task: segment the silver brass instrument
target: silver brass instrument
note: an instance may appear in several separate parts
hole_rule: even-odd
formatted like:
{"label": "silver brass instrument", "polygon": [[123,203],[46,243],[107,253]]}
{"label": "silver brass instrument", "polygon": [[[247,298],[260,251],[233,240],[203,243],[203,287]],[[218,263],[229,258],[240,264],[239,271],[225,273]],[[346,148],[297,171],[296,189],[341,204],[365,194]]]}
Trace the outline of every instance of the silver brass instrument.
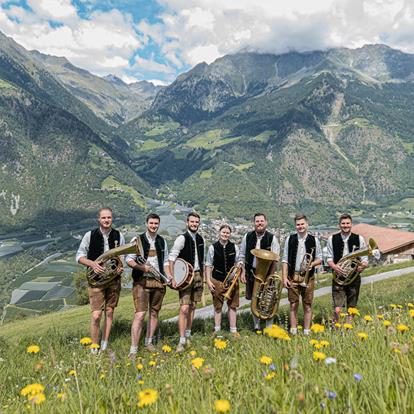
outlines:
{"label": "silver brass instrument", "polygon": [[[148,278],[152,278],[164,284],[170,285],[171,282],[169,278],[160,271],[155,268],[151,266],[150,267],[150,272],[146,272],[144,273],[144,277]],[[144,250],[142,244],[141,238],[139,236],[135,238],[135,239],[137,246],[137,252],[136,256],[137,256],[136,260],[137,264],[142,265],[146,265],[147,259],[145,259],[144,254]]]}
{"label": "silver brass instrument", "polygon": [[253,289],[251,305],[251,312],[257,317],[263,320],[272,319],[278,311],[279,303],[281,298],[282,284],[283,286],[282,279],[279,275],[275,273],[268,275],[269,269],[273,261],[278,261],[279,257],[276,253],[263,249],[252,249],[251,252],[256,258],[257,263],[256,268],[256,273],[253,274],[255,279]]}
{"label": "silver brass instrument", "polygon": [[242,272],[242,267],[240,266],[233,266],[227,274],[222,284],[223,289],[225,292],[223,295],[223,299],[228,300],[230,300],[233,292],[237,284]]}
{"label": "silver brass instrument", "polygon": [[344,275],[336,274],[338,273],[333,272],[333,278],[334,282],[341,286],[345,286],[351,284],[355,280],[359,273],[357,270],[361,263],[360,256],[373,256],[379,260],[380,253],[378,249],[378,246],[374,239],[370,238],[368,242],[368,246],[364,249],[356,250],[348,254],[341,258],[337,264],[341,269],[345,271]]}
{"label": "silver brass instrument", "polygon": [[121,270],[123,266],[122,262],[119,256],[127,254],[134,253],[138,251],[137,243],[134,241],[131,243],[116,247],[105,252],[95,260],[100,266],[104,267],[104,272],[100,273],[96,273],[90,268],[87,270],[86,277],[90,287],[105,287],[114,279],[121,274]]}
{"label": "silver brass instrument", "polygon": [[303,276],[303,281],[298,284],[303,287],[307,287],[309,280],[310,274],[312,267],[311,265],[313,261],[313,253],[315,249],[316,248],[312,248],[310,253],[305,253],[302,259],[302,260],[299,273],[302,278]]}

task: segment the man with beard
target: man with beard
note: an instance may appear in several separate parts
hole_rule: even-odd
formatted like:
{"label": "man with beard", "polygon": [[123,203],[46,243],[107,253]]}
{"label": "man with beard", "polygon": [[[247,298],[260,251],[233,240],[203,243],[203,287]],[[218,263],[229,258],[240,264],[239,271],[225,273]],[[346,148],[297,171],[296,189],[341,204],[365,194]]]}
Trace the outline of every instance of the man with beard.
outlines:
{"label": "man with beard", "polygon": [[[256,213],[254,216],[254,230],[244,235],[240,248],[240,253],[238,261],[240,265],[244,266],[244,271],[241,277],[241,281],[246,284],[246,299],[251,301],[254,283],[254,274],[256,270],[256,265],[257,261],[255,256],[251,252],[252,249],[264,249],[270,251],[279,255],[280,251],[280,247],[277,238],[267,230],[268,221],[264,213]],[[260,319],[253,315],[254,331],[260,331]],[[275,260],[270,267],[269,274],[275,273],[277,263]],[[266,327],[273,325],[273,319],[266,320]]]}
{"label": "man with beard", "polygon": [[194,212],[188,214],[186,223],[187,231],[176,239],[169,255],[171,277],[174,277],[174,264],[177,258],[181,258],[192,265],[194,270],[194,278],[190,286],[179,291],[180,302],[179,321],[179,331],[180,337],[178,346],[176,352],[183,352],[185,345],[190,346],[190,341],[192,324],[194,317],[196,304],[201,301],[203,290],[203,278],[204,254],[204,238],[197,233],[200,225],[200,215]]}

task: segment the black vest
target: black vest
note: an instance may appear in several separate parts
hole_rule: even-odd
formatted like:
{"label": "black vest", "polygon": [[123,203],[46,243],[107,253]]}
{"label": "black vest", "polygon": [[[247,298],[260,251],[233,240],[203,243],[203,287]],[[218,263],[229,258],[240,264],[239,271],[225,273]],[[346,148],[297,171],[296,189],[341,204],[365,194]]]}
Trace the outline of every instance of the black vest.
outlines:
{"label": "black vest", "polygon": [[[155,241],[155,245],[157,256],[159,269],[161,273],[165,274],[164,270],[165,250],[165,243],[164,238],[157,234]],[[147,238],[145,233],[143,233],[139,236],[142,242],[144,257],[147,260],[150,248],[150,244]],[[143,270],[133,269],[132,272],[132,277],[135,283],[136,282],[141,279],[143,275]]]}
{"label": "black vest", "polygon": [[[246,244],[245,261],[246,273],[249,274],[253,264],[254,257],[251,252],[251,250],[256,248],[257,238],[256,232],[253,231],[246,234]],[[274,235],[266,230],[260,242],[260,249],[264,249],[266,250],[271,251],[271,246]]]}
{"label": "black vest", "polygon": [[194,268],[195,256],[195,250],[197,247],[197,252],[200,269],[201,274],[203,272],[204,258],[204,239],[196,232],[196,244],[191,236],[187,231],[183,235],[185,239],[185,243],[184,246],[177,257],[189,262]]}
{"label": "black vest", "polygon": [[[296,261],[299,241],[297,233],[290,235],[288,245],[288,274],[289,278],[293,277],[295,270]],[[314,236],[308,233],[305,243],[306,253],[311,254],[312,248],[314,249],[312,255],[312,261],[316,260],[315,259],[316,251],[316,241]],[[309,273],[309,277],[313,277],[315,268],[313,267]]]}
{"label": "black vest", "polygon": [[[100,228],[91,231],[90,243],[88,252],[87,257],[90,260],[95,261],[100,255],[104,253],[104,239],[102,234]],[[112,249],[116,247],[115,244],[119,247],[120,241],[120,232],[114,229],[111,229],[108,239],[109,249]]]}
{"label": "black vest", "polygon": [[[337,233],[332,236],[333,258],[335,265],[343,257],[344,243],[342,238],[341,233]],[[359,235],[351,233],[349,237],[347,242],[348,246],[348,251],[350,254],[353,250],[357,250],[360,248],[360,244]]]}
{"label": "black vest", "polygon": [[227,274],[234,265],[236,258],[236,253],[235,244],[231,242],[228,242],[225,247],[218,241],[213,244],[214,249],[213,270],[213,278],[220,281],[224,281]]}

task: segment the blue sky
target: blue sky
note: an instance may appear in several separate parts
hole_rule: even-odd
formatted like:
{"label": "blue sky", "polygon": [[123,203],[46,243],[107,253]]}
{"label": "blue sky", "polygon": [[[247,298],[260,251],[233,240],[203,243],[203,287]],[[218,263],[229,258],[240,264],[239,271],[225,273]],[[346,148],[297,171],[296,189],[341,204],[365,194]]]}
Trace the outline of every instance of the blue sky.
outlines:
{"label": "blue sky", "polygon": [[0,30],[28,49],[35,49],[48,54],[66,57],[74,64],[98,75],[114,74],[129,82],[145,79],[161,83],[173,82],[176,76],[203,61],[210,63],[221,56],[243,50],[271,53],[282,53],[292,50],[305,51],[344,46],[354,48],[369,43],[384,43],[407,52],[414,53],[414,2],[410,0],[265,0],[93,0],[0,0]]}

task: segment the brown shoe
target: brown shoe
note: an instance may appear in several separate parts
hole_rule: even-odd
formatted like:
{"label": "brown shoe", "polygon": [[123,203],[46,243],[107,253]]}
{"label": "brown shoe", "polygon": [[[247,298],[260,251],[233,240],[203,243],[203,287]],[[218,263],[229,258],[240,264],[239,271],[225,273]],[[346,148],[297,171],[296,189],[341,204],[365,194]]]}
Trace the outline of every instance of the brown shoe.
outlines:
{"label": "brown shoe", "polygon": [[184,345],[180,343],[179,345],[178,343],[178,345],[175,352],[178,353],[183,353],[185,350]]}
{"label": "brown shoe", "polygon": [[241,336],[239,332],[233,332],[232,334],[231,332],[231,337],[234,339],[241,339]]}
{"label": "brown shoe", "polygon": [[145,347],[147,351],[152,353],[156,352],[156,348],[152,343],[150,344],[149,344]]}

